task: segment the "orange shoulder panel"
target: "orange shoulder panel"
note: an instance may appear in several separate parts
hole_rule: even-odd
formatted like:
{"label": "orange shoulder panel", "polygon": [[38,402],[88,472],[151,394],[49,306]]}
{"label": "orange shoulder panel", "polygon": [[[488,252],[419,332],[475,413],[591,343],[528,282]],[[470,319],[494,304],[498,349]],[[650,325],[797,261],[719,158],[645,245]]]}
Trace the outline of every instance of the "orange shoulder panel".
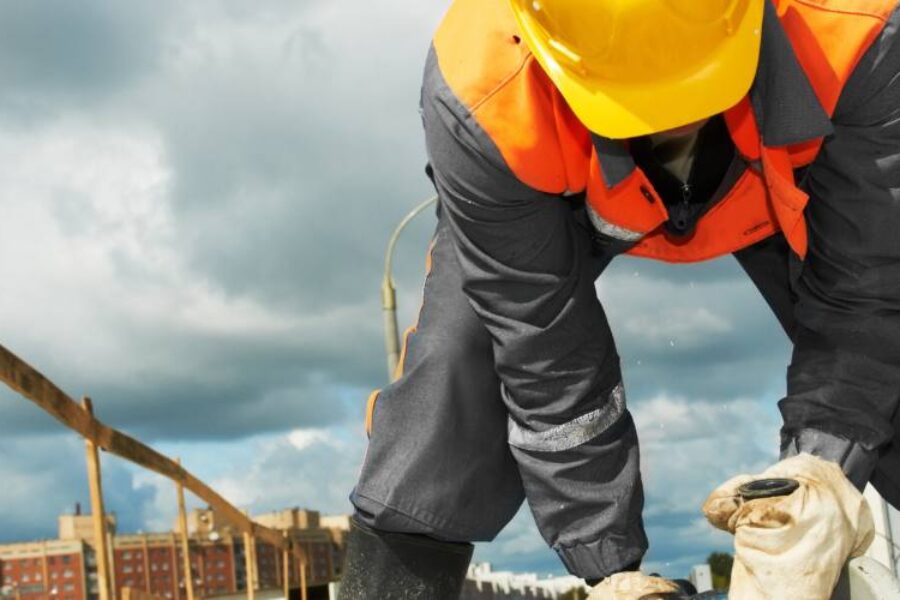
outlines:
{"label": "orange shoulder panel", "polygon": [[580,192],[584,189],[590,150],[589,133],[573,115],[519,36],[513,14],[506,0],[455,0],[433,38],[439,67],[448,86],[497,146],[508,166],[523,183],[546,193]]}
{"label": "orange shoulder panel", "polygon": [[[816,91],[820,101],[828,114],[833,115],[842,90],[859,61],[883,29],[890,16],[898,4],[898,0],[782,0],[778,3],[778,12],[791,41],[798,59]],[[794,166],[809,164],[815,157],[823,140],[818,140],[790,147]]]}

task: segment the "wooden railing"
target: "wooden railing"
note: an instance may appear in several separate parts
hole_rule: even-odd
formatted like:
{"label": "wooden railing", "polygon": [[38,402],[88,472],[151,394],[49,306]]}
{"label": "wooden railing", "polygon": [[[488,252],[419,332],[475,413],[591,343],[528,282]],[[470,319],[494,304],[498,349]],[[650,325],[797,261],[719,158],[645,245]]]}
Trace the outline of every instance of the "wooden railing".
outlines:
{"label": "wooden railing", "polygon": [[[179,516],[186,573],[185,581],[188,600],[195,600],[187,550],[187,529],[184,508],[183,489],[187,489],[203,500],[225,521],[244,534],[248,600],[254,599],[255,542],[258,538],[283,552],[283,579],[285,598],[289,597],[290,556],[294,557],[303,600],[307,599],[306,570],[306,556],[285,532],[267,527],[255,522],[210,487],[186,470],[179,462],[164,455],[136,439],[106,425],[94,417],[90,398],[83,398],[79,404],[38,371],[0,344],[0,380],[12,389],[41,408],[66,426],[85,438],[95,536],[100,600],[115,600],[110,584],[109,552],[106,547],[106,524],[98,449],[106,451],[165,477],[176,483],[179,499]],[[142,594],[138,597],[131,596],[130,600],[148,600],[151,596]],[[126,593],[121,600],[129,600]]]}

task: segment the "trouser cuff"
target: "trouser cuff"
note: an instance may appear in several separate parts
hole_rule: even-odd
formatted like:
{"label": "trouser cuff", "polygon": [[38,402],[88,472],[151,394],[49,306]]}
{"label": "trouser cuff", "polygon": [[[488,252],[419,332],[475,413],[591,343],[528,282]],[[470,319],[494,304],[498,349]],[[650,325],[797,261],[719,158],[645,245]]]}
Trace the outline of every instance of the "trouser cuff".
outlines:
{"label": "trouser cuff", "polygon": [[634,532],[634,539],[603,539],[588,543],[554,548],[569,572],[578,577],[592,580],[601,579],[623,571],[633,570],[635,564],[639,564],[647,550],[648,546],[647,540],[642,528]]}
{"label": "trouser cuff", "polygon": [[794,431],[782,430],[781,439],[781,459],[789,458],[804,452],[839,464],[846,476],[861,493],[871,477],[878,460],[878,451],[868,450],[857,442],[823,431],[808,428]]}

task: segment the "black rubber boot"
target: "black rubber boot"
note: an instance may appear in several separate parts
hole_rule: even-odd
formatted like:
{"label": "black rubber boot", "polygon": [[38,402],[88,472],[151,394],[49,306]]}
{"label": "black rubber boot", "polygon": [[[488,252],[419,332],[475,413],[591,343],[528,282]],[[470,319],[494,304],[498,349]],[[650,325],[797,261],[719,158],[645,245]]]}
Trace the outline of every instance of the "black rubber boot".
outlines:
{"label": "black rubber boot", "polygon": [[382,532],[368,527],[351,518],[351,530],[348,536],[347,548],[338,600],[458,600],[473,551],[472,544],[443,542],[425,536]]}

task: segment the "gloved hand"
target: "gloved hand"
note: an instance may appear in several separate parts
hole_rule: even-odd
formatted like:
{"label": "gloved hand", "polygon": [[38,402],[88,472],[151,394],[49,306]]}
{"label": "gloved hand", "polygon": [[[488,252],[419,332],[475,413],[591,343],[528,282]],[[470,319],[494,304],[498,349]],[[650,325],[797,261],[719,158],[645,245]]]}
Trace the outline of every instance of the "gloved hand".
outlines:
{"label": "gloved hand", "polygon": [[586,600],[652,600],[668,598],[670,593],[679,591],[678,586],[671,581],[658,577],[647,576],[637,571],[629,571],[615,574],[606,578],[592,589]]}
{"label": "gloved hand", "polygon": [[[862,494],[849,482],[837,464],[803,453],[781,461],[757,476],[741,475],[730,480],[711,493],[702,508],[711,525],[735,534],[735,557],[731,577],[730,600],[829,600],[846,561],[864,553],[874,538],[874,525],[870,509]],[[738,491],[740,485],[762,478],[793,478],[801,486],[788,496],[743,501]]]}

